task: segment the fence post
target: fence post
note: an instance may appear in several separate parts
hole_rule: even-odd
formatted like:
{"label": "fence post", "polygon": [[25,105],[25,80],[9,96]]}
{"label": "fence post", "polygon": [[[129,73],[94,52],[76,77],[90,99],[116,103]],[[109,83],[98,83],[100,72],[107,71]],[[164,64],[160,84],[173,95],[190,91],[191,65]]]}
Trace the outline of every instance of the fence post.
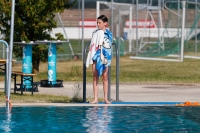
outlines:
{"label": "fence post", "polygon": [[184,56],[183,58],[184,52],[184,45],[185,31],[185,13],[186,7],[185,9],[186,3],[186,1],[184,0],[180,1],[182,2],[183,11],[182,12],[182,29],[181,34],[182,32],[181,39],[181,61],[183,61],[183,60]]}
{"label": "fence post", "polygon": [[86,102],[86,54],[88,46],[90,43],[91,42],[88,42],[85,47],[83,53],[83,102]]}

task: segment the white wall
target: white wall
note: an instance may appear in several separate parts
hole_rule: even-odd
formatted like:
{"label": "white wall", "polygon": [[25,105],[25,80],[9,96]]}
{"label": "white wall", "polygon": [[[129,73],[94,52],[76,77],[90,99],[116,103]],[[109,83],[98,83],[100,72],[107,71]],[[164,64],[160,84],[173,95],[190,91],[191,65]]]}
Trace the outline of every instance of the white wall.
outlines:
{"label": "white wall", "polygon": [[[160,28],[160,36],[163,37],[167,37],[171,38],[175,37],[176,38],[181,37],[181,29],[175,28]],[[140,39],[142,37],[148,37],[157,38],[158,36],[158,28],[151,28],[147,29],[146,27],[146,29],[142,28],[138,28],[138,38]],[[185,28],[185,39],[186,39],[190,40],[195,34],[195,30],[192,30],[191,32],[191,28]],[[128,28],[124,28],[124,32],[128,33],[127,34],[127,39],[130,39],[131,35],[131,30]],[[132,29],[132,39],[136,40],[136,29]],[[195,29],[197,30],[197,34],[200,33],[200,29]],[[179,36],[178,34],[179,32]]]}
{"label": "white wall", "polygon": [[[67,27],[69,28],[65,28],[66,33],[67,33],[67,37],[70,39],[82,39],[82,28],[80,27],[81,28],[77,27]],[[91,39],[92,36],[92,32],[97,28],[84,28],[84,39]],[[64,32],[63,28],[56,28],[52,30],[51,36],[54,37],[55,37],[55,34],[58,33],[62,33],[64,36],[65,39],[66,37],[66,35],[65,36]]]}
{"label": "white wall", "polygon": [[[150,37],[157,38],[158,36],[158,29],[156,28],[138,28],[138,38],[140,39],[142,37]],[[82,39],[82,28],[76,27],[68,27],[70,28],[65,28],[67,35],[68,38],[71,39]],[[178,32],[180,33],[179,36],[180,38],[181,36],[181,29],[179,29],[179,32],[177,28],[167,28],[169,29],[164,28],[160,28],[160,32],[161,36],[166,37],[172,38],[173,37],[178,37]],[[124,28],[123,32],[126,33],[127,37],[125,37],[129,40],[131,37],[131,33],[132,31],[132,39],[136,40],[136,30],[135,28],[130,31],[130,29],[128,28]],[[92,35],[92,32],[97,29],[94,27],[85,28],[84,29],[84,39],[91,39]],[[58,33],[62,33],[66,39],[63,28],[54,28],[51,34],[52,37],[55,37],[55,34]],[[190,33],[191,28],[186,28],[185,31],[185,37],[186,35],[186,34]],[[194,37],[195,30],[193,30],[193,31],[190,35],[189,40],[193,35]],[[200,29],[197,29],[197,33],[200,33]]]}

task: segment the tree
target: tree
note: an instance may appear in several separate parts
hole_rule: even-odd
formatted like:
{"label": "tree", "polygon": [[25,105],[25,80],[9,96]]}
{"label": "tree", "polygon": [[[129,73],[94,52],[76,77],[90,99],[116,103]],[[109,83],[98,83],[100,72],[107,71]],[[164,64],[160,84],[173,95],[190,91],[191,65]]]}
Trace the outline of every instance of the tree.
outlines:
{"label": "tree", "polygon": [[[49,40],[58,39],[56,38],[51,38],[50,33],[52,29],[57,27],[56,21],[54,20],[55,14],[59,12],[63,12],[65,8],[69,8],[75,4],[76,0],[71,0],[73,1],[67,0],[16,0],[15,7],[15,13],[14,34],[14,40],[15,42],[22,41],[27,41],[25,42],[48,39]],[[5,37],[4,40],[9,41],[10,33],[10,24],[11,12],[12,0],[0,0],[0,33]],[[33,47],[32,53],[32,57],[33,71],[37,73],[38,71],[39,73],[39,65],[41,61],[47,61],[47,54],[48,54],[46,45],[37,45]],[[15,56],[18,57],[22,57],[22,47],[18,45],[13,45],[13,51]]]}

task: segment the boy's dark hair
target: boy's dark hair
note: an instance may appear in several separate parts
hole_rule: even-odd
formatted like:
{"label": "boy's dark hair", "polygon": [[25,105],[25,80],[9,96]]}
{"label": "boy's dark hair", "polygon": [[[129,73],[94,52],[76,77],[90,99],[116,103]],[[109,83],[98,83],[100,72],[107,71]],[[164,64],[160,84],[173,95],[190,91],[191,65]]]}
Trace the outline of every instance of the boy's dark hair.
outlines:
{"label": "boy's dark hair", "polygon": [[96,19],[100,19],[104,22],[108,22],[108,18],[104,15],[101,15]]}

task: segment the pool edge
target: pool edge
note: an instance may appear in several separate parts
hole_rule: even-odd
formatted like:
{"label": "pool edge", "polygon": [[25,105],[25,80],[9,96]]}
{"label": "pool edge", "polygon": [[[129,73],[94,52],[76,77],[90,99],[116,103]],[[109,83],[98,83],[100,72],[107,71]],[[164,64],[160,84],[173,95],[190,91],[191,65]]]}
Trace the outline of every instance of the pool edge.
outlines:
{"label": "pool edge", "polygon": [[[101,102],[97,104],[81,103],[13,103],[12,106],[13,107],[30,106],[58,106],[62,107],[67,106],[65,107],[70,106],[176,106],[178,104],[183,103],[185,102],[113,102],[110,104],[105,104],[102,102]],[[4,107],[7,105],[4,103],[0,103],[0,107]]]}

